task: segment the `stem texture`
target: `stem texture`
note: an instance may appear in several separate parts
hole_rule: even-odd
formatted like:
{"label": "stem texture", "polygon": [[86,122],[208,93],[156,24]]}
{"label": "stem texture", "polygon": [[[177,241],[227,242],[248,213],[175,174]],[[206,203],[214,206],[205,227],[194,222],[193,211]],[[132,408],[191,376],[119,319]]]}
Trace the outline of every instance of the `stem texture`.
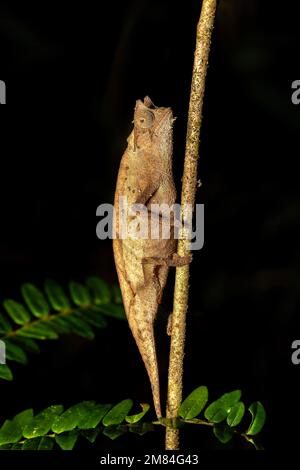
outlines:
{"label": "stem texture", "polygon": [[[181,217],[184,218],[184,208],[188,203],[194,208],[197,183],[197,166],[204,93],[211,39],[216,9],[217,0],[203,0],[200,18],[197,27],[196,44],[190,96],[184,164],[181,199]],[[189,277],[189,265],[176,268],[172,323],[172,327],[168,381],[167,418],[177,418],[178,410],[182,400],[182,388],[183,366],[186,320],[186,316],[188,305]],[[166,427],[166,450],[179,450],[179,430]],[[182,235],[182,239],[179,240],[177,252],[179,256],[189,255],[190,245],[186,229]]]}

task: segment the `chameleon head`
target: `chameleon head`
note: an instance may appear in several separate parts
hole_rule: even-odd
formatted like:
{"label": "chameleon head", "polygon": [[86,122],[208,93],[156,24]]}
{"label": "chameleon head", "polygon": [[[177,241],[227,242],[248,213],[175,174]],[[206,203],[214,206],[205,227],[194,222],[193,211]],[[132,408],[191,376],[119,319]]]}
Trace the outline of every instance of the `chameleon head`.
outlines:
{"label": "chameleon head", "polygon": [[143,103],[141,100],[137,100],[135,109],[134,118],[134,130],[136,139],[140,136],[151,139],[157,137],[168,134],[172,130],[173,117],[171,108],[161,107],[156,107],[148,96],[146,96]]}

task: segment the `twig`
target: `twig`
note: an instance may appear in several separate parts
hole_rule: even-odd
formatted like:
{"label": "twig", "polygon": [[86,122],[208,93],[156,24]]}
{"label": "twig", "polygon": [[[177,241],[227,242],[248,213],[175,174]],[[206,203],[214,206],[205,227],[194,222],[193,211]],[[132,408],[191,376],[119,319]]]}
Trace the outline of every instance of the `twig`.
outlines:
{"label": "twig", "polygon": [[[189,108],[183,178],[181,199],[182,217],[184,217],[183,209],[188,203],[194,207],[197,182],[197,163],[204,92],[210,45],[216,9],[217,0],[203,0],[201,13],[197,29],[196,47],[195,52]],[[186,322],[186,314],[188,305],[189,265],[176,269],[172,323],[172,329],[168,383],[167,418],[173,418],[177,416],[182,397],[182,382],[184,349]],[[179,449],[179,430],[166,428],[166,449],[173,450]],[[177,252],[179,256],[186,256],[189,252],[188,234],[183,232],[183,239],[179,240]]]}

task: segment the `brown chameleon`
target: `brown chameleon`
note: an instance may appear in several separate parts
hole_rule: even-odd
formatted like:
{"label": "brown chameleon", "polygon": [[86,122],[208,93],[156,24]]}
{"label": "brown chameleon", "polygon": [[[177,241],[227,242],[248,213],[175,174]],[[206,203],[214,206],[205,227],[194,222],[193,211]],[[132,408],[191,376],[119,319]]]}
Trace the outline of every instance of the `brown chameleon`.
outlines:
{"label": "brown chameleon", "polygon": [[[159,378],[154,332],[154,322],[170,266],[181,266],[191,260],[184,257],[180,258],[175,252],[176,244],[172,227],[171,235],[168,239],[137,238],[121,237],[119,197],[126,197],[128,206],[135,204],[143,204],[146,209],[146,217],[149,222],[155,211],[150,210],[153,204],[166,204],[171,207],[175,202],[176,194],[172,171],[172,134],[173,118],[171,108],[155,107],[149,97],[145,97],[144,102],[139,99],[136,103],[134,117],[134,128],[127,140],[128,145],[121,160],[115,194],[115,237],[113,241],[114,256],[125,309],[131,331],[134,337],[148,373],[151,385],[154,404],[157,416],[161,417]],[[161,211],[155,221],[161,228],[164,218],[170,219],[167,209]],[[134,221],[134,216],[127,213],[126,222]]]}

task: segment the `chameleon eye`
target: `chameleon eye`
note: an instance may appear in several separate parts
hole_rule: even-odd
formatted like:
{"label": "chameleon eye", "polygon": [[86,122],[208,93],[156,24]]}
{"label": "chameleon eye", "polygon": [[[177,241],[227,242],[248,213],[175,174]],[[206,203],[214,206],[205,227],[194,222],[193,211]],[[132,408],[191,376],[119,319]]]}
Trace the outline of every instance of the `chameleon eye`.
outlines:
{"label": "chameleon eye", "polygon": [[148,110],[144,110],[143,112],[139,113],[138,114],[136,117],[136,123],[140,128],[147,129],[151,127],[153,123],[154,119],[154,113]]}

